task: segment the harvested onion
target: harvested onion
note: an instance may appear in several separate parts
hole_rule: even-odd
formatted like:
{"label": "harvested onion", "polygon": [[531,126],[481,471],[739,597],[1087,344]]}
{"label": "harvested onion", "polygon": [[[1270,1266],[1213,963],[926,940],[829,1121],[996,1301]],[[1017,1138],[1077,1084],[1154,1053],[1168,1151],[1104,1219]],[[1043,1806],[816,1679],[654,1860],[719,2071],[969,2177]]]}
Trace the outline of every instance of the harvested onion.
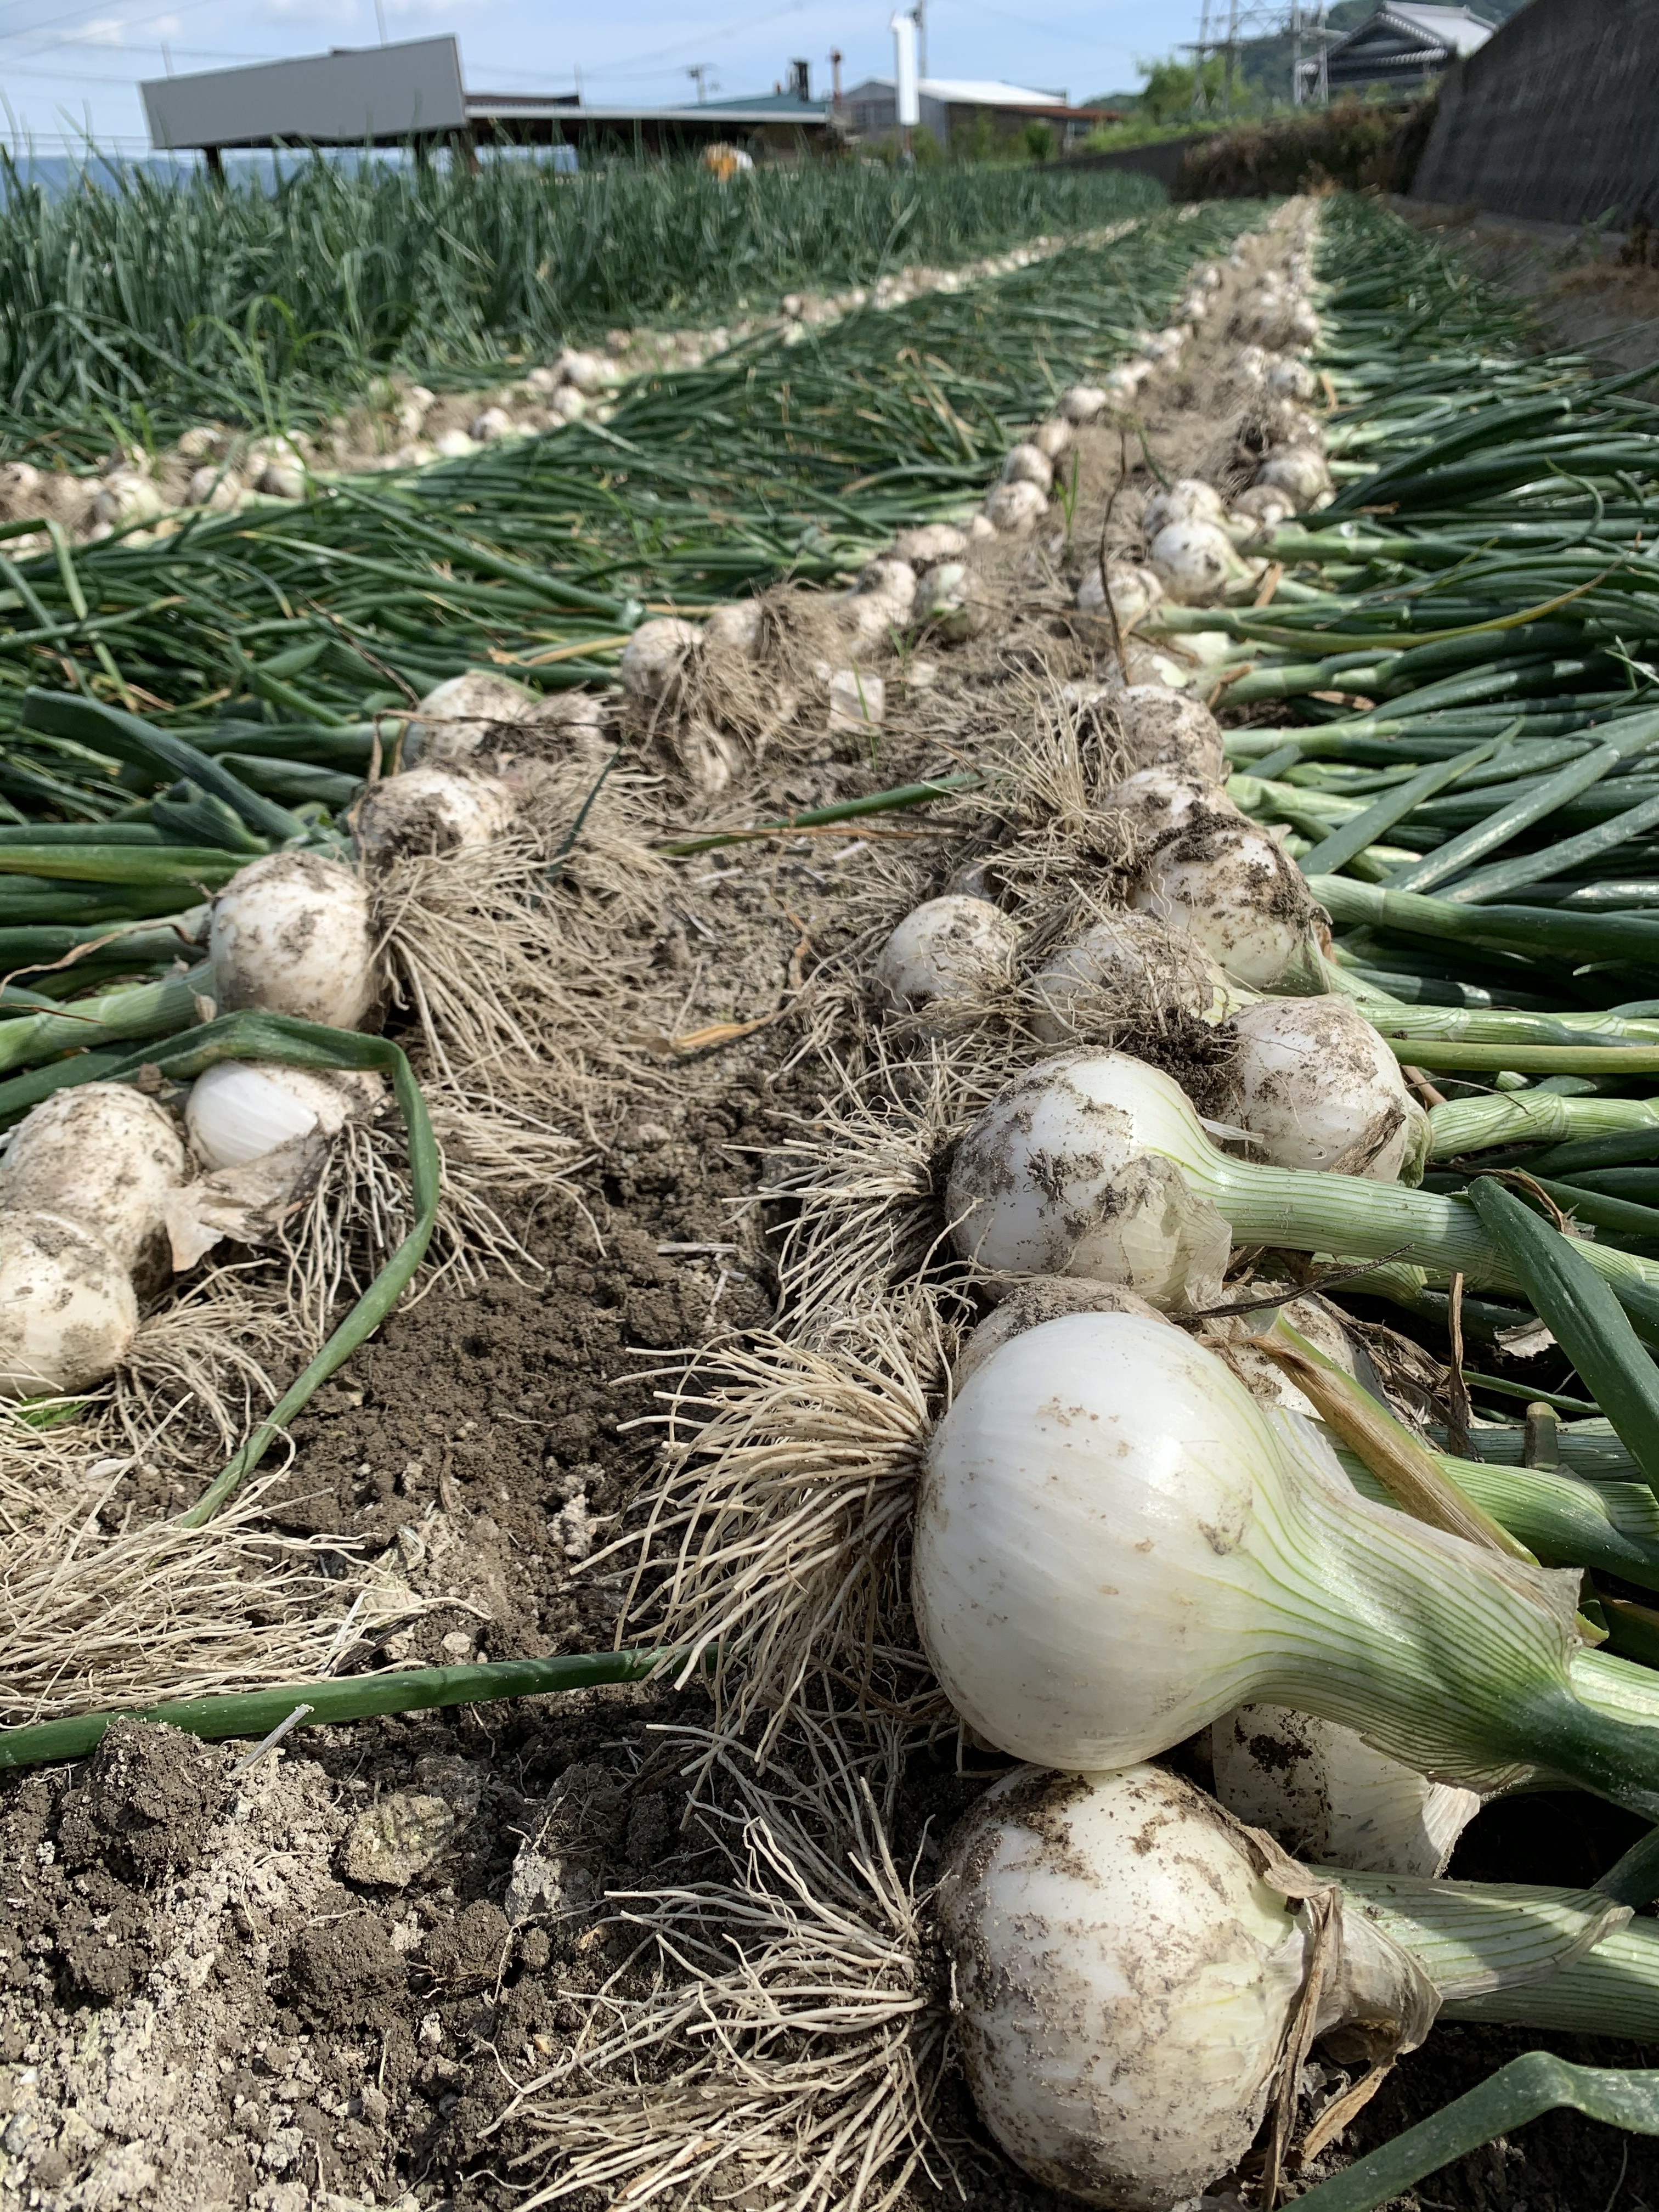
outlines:
{"label": "harvested onion", "polygon": [[1254,826],[1210,810],[1152,853],[1131,894],[1132,904],[1198,943],[1233,980],[1252,988],[1269,990],[1313,954],[1319,915],[1297,870],[1275,839]]}
{"label": "harvested onion", "polygon": [[978,897],[950,893],[925,902],[905,917],[892,932],[877,957],[873,971],[876,984],[889,1003],[900,1009],[916,1009],[936,999],[977,997],[1007,980],[1018,935],[1012,922],[994,903]]}
{"label": "harvested onion", "polygon": [[1347,1000],[1325,996],[1267,1000],[1242,1009],[1229,1024],[1241,1047],[1233,1073],[1239,1093],[1237,1118],[1261,1141],[1249,1155],[1283,1167],[1329,1170],[1382,1182],[1419,1179],[1430,1141],[1428,1115],[1407,1088],[1397,1059],[1376,1031]]}
{"label": "harvested onion", "polygon": [[261,858],[238,872],[214,900],[209,939],[215,998],[221,1012],[254,1008],[347,1030],[368,1026],[380,992],[368,897],[361,879],[343,864],[307,852],[283,852]]}
{"label": "harvested onion", "polygon": [[117,1254],[88,1228],[63,1214],[46,1211],[0,1212],[0,1397],[15,1398],[83,1391],[103,1381],[122,1360],[137,1332],[137,1306],[133,1284]]}
{"label": "harvested onion", "polygon": [[423,763],[404,773],[371,784],[357,811],[354,827],[358,845],[366,859],[380,864],[401,854],[440,854],[491,842],[507,829],[519,810],[513,792],[502,779],[476,770]]}
{"label": "harvested onion", "polygon": [[72,1218],[95,1235],[128,1273],[151,1273],[166,1262],[165,1198],[185,1179],[185,1150],[171,1119],[159,1104],[127,1084],[89,1083],[58,1091],[33,1108],[15,1131],[0,1168],[0,1208],[16,1212],[41,1211]]}
{"label": "harvested onion", "polygon": [[316,1132],[331,1138],[380,1095],[380,1079],[372,1074],[304,1069],[270,1062],[224,1061],[207,1069],[193,1084],[185,1107],[186,1125],[196,1155],[210,1170],[234,1168]]}

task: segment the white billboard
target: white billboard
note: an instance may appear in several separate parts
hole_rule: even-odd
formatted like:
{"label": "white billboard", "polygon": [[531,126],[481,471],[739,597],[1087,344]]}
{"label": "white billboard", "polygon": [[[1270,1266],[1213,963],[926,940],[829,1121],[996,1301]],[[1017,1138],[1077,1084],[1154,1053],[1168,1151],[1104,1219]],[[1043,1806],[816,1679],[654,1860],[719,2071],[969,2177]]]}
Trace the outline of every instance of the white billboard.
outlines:
{"label": "white billboard", "polygon": [[315,144],[349,145],[462,129],[467,122],[458,41],[448,35],[364,49],[337,49],[326,55],[144,82],[141,86],[152,145],[157,150],[267,145],[275,141]]}

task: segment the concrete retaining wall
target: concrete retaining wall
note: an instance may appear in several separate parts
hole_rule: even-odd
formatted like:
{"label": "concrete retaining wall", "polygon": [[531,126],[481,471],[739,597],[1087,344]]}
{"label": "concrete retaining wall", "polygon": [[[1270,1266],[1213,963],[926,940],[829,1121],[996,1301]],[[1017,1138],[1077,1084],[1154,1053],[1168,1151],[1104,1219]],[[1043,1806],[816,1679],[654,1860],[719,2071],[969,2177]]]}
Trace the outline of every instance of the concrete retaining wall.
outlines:
{"label": "concrete retaining wall", "polygon": [[1441,88],[1437,118],[1411,186],[1413,198],[1548,222],[1581,224],[1614,211],[1615,226],[1623,228],[1641,214],[1659,225],[1659,6],[1652,0],[1532,0],[1482,47],[1449,73]]}
{"label": "concrete retaining wall", "polygon": [[1066,156],[1065,169],[1099,169],[1146,174],[1172,192],[1188,149],[1202,142],[1202,133],[1188,137],[1153,142],[1139,146],[1107,152]]}

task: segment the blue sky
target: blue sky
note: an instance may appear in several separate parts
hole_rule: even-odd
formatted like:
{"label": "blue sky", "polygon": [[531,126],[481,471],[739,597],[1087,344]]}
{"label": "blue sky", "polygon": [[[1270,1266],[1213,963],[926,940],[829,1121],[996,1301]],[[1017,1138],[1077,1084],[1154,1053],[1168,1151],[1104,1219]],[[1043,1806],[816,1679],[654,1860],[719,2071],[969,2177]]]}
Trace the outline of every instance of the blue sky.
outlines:
{"label": "blue sky", "polygon": [[[594,9],[552,9],[534,0],[379,0],[387,36],[398,40],[453,30],[460,40],[465,81],[475,90],[569,89],[577,77],[592,99],[668,101],[693,97],[688,67],[710,64],[720,97],[770,89],[793,55],[811,58],[814,88],[828,81],[830,49],[842,48],[847,82],[891,68],[890,0],[618,0]],[[377,0],[0,0],[0,83],[15,128],[52,153],[88,129],[100,144],[137,150],[144,143],[137,81],[165,73],[167,56],[178,74],[377,41]],[[936,76],[999,77],[1066,90],[1073,99],[1135,83],[1134,57],[1161,52],[1196,34],[1200,0],[1036,0],[1035,16],[1016,0],[932,0],[928,9],[928,71]]]}

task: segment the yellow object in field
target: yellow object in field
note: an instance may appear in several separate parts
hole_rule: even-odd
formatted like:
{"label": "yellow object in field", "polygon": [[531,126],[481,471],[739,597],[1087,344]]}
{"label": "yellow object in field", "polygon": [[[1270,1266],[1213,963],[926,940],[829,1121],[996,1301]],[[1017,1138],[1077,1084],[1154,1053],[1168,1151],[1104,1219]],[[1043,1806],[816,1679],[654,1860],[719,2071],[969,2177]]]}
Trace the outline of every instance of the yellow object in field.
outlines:
{"label": "yellow object in field", "polygon": [[752,156],[725,142],[715,142],[706,147],[702,157],[704,167],[722,181],[728,180],[737,173],[753,170]]}

